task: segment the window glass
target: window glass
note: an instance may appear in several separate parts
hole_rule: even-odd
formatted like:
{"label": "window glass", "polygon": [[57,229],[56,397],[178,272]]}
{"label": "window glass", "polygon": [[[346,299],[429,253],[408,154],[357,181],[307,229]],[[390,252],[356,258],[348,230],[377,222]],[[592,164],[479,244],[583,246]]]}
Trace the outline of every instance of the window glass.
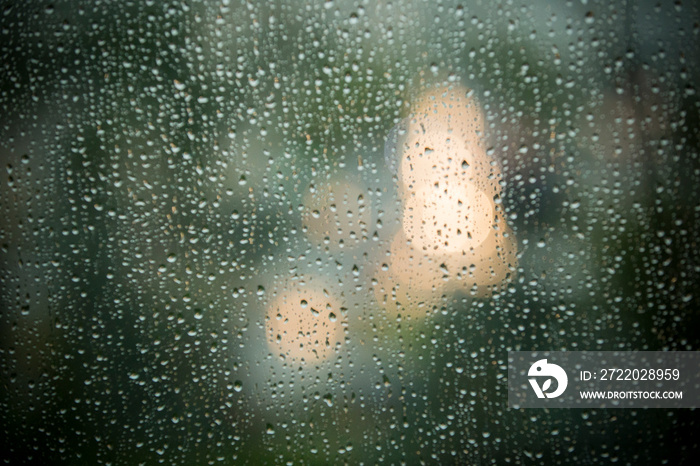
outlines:
{"label": "window glass", "polygon": [[0,159],[4,173],[0,186],[0,418],[3,461],[48,464],[309,464],[655,463],[689,461],[697,452],[697,414],[690,410],[519,410],[507,408],[507,355],[509,350],[698,350],[699,111],[700,13],[695,3],[566,1],[505,2],[323,1],[41,1],[3,2],[0,20]]}

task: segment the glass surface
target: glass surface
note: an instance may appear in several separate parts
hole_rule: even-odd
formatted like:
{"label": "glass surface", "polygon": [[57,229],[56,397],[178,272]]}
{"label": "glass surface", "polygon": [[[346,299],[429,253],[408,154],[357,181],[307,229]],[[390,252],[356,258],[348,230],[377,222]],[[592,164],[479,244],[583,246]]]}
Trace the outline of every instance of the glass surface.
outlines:
{"label": "glass surface", "polygon": [[0,187],[0,457],[8,463],[67,464],[292,464],[677,463],[697,457],[697,413],[693,410],[514,410],[507,407],[507,350],[699,350],[699,142],[700,10],[694,2],[611,1],[460,2],[358,1],[73,1],[0,2],[0,158],[4,172]]}

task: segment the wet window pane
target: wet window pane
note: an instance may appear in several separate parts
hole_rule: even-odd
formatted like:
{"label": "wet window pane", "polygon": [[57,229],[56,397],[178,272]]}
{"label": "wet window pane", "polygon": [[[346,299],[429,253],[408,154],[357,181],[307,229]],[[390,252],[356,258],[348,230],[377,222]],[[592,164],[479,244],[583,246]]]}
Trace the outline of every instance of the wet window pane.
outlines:
{"label": "wet window pane", "polygon": [[516,410],[507,408],[506,375],[508,350],[698,350],[698,243],[700,10],[693,2],[492,2],[244,1],[90,2],[3,2],[0,20],[0,159],[4,175],[0,185],[0,371],[2,459],[10,463],[67,464],[296,464],[685,463],[697,454],[697,415],[692,410]]}

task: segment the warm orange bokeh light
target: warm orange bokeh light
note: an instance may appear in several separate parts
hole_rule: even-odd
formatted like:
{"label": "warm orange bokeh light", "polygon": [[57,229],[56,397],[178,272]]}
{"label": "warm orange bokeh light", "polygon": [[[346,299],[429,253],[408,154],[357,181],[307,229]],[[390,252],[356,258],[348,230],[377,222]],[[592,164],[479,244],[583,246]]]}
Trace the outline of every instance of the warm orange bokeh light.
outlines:
{"label": "warm orange bokeh light", "polygon": [[414,104],[414,111],[409,120],[407,133],[400,147],[401,160],[399,166],[403,192],[409,192],[424,185],[470,182],[490,196],[494,195],[498,189],[492,181],[500,174],[493,172],[492,161],[486,154],[484,135],[484,116],[479,107],[466,89],[461,87],[450,89],[443,88],[425,93]]}
{"label": "warm orange bokeh light", "polygon": [[488,236],[493,228],[494,209],[492,201],[472,184],[467,182],[442,187],[426,186],[415,190],[405,202],[402,225],[406,237],[411,239],[414,247],[424,250],[427,254],[438,255],[458,252],[479,246]]}
{"label": "warm orange bokeh light", "polygon": [[317,283],[311,284],[294,283],[280,291],[268,306],[266,330],[268,343],[273,352],[284,355],[286,359],[297,363],[321,361],[329,357],[342,337],[340,313],[340,304],[337,298],[329,294],[323,286]]}
{"label": "warm orange bokeh light", "polygon": [[489,297],[494,290],[498,289],[516,274],[517,248],[513,234],[508,227],[499,226],[478,247],[471,249],[465,249],[455,254],[444,257],[444,264],[449,274],[447,289],[451,291],[459,290],[477,297]]}
{"label": "warm orange bokeh light", "polygon": [[406,316],[423,317],[429,314],[445,291],[446,281],[442,276],[440,269],[440,262],[433,258],[426,256],[424,252],[411,246],[404,235],[400,233],[396,235],[391,243],[388,256],[380,259],[376,274],[377,284],[374,289],[375,298],[386,309]]}
{"label": "warm orange bokeh light", "polygon": [[[502,190],[500,170],[497,163],[487,154],[483,113],[465,87],[436,88],[420,96],[414,103],[406,134],[398,149],[399,163],[400,194],[403,199],[402,228],[392,244],[388,270],[380,274],[374,296],[388,310],[436,303],[443,293],[461,291],[477,296],[487,296],[514,273],[516,261],[516,243],[495,202]],[[424,311],[416,311],[413,315],[429,315]]]}

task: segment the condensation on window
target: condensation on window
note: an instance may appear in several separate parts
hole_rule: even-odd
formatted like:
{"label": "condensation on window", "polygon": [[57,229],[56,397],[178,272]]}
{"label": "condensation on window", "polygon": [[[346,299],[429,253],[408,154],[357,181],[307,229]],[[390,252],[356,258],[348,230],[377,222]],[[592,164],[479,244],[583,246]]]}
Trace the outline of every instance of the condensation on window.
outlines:
{"label": "condensation on window", "polygon": [[233,1],[30,1],[0,5],[0,159],[4,176],[0,184],[0,371],[2,459],[7,463],[68,464],[291,464],[688,463],[697,453],[697,417],[692,410],[531,410],[507,408],[507,353],[513,350],[637,350],[694,351],[698,349],[699,112],[700,10],[692,3],[567,1],[505,2]]}

